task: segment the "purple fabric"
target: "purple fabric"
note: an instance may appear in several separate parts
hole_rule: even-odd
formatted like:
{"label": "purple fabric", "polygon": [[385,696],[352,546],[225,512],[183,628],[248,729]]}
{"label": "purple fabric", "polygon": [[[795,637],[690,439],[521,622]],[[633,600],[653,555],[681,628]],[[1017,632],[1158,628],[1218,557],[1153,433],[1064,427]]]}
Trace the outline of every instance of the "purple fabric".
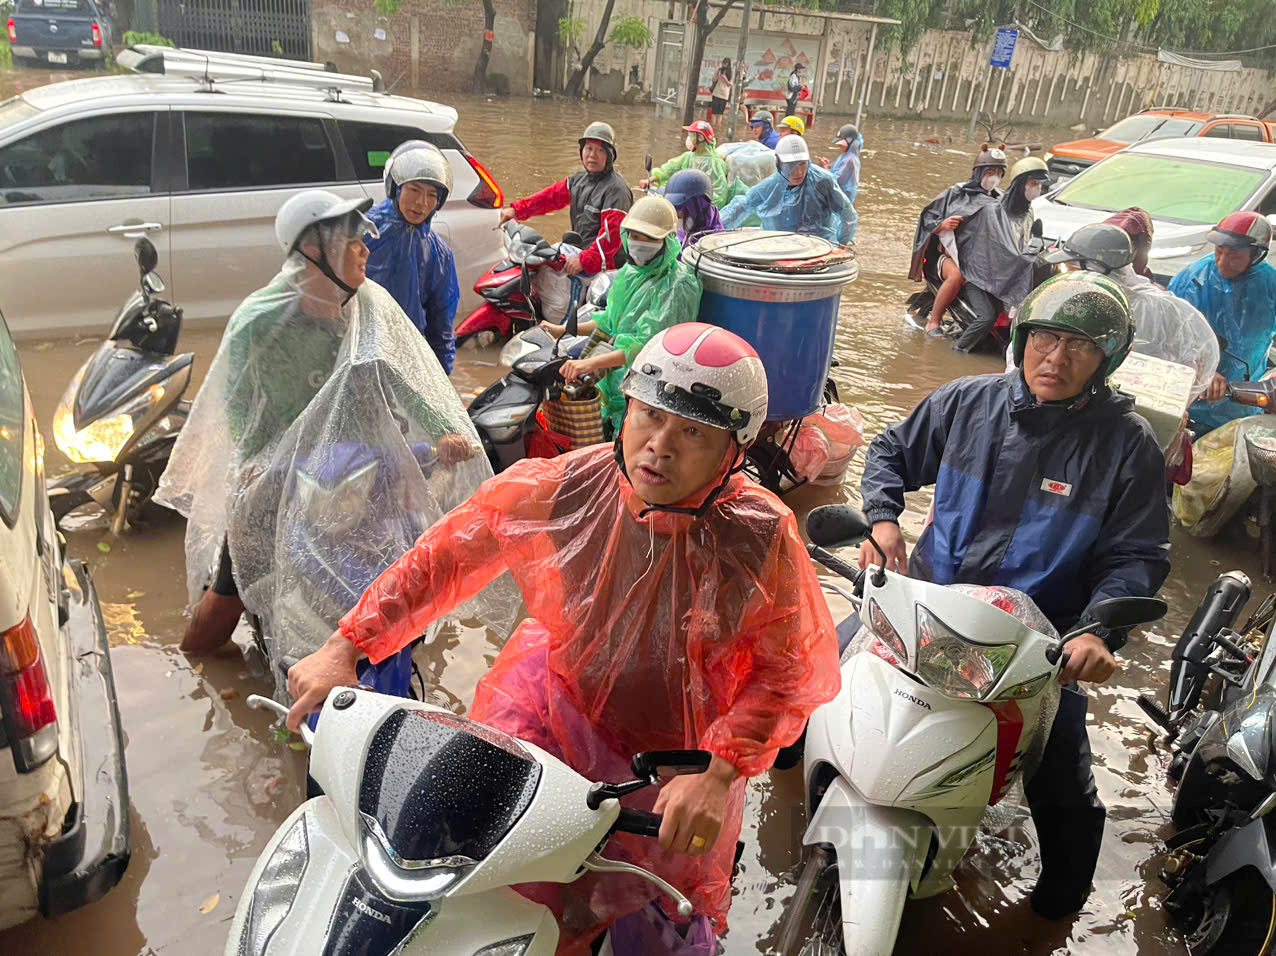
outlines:
{"label": "purple fabric", "polygon": [[[678,222],[677,235],[679,242],[685,245],[688,236],[707,231],[722,231],[724,228],[717,208],[708,196],[696,196],[677,208]],[[684,229],[685,221],[689,216],[693,223],[691,230]]]}
{"label": "purple fabric", "polygon": [[693,916],[689,924],[674,924],[654,901],[642,909],[618,920],[610,927],[611,945],[614,956],[652,956],[656,954],[672,956],[714,956],[717,950],[716,939],[709,919],[702,915]]}

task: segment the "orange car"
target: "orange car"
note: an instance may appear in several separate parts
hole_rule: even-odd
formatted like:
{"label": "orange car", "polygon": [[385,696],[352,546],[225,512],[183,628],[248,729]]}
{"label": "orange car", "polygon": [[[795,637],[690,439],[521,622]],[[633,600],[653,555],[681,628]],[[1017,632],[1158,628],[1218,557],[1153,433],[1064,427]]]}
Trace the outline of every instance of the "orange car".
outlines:
{"label": "orange car", "polygon": [[1097,162],[1138,141],[1161,138],[1203,136],[1265,142],[1276,141],[1276,125],[1243,114],[1218,114],[1174,108],[1149,108],[1125,118],[1102,132],[1096,130],[1093,137],[1055,145],[1044,157],[1053,181],[1057,183],[1068,179]]}

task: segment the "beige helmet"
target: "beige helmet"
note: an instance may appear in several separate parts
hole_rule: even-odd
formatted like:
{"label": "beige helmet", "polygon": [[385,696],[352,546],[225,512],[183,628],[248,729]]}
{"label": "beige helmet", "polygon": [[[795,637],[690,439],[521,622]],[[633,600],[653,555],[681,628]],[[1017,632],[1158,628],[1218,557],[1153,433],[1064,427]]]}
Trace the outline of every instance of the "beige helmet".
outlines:
{"label": "beige helmet", "polygon": [[635,202],[621,224],[621,229],[633,231],[661,240],[676,230],[678,219],[674,206],[662,196],[648,195],[640,198]]}
{"label": "beige helmet", "polygon": [[1010,178],[1012,182],[1020,176],[1029,173],[1034,174],[1032,178],[1045,182],[1049,182],[1049,174],[1047,165],[1043,160],[1037,157],[1025,157],[1014,164],[1010,171]]}

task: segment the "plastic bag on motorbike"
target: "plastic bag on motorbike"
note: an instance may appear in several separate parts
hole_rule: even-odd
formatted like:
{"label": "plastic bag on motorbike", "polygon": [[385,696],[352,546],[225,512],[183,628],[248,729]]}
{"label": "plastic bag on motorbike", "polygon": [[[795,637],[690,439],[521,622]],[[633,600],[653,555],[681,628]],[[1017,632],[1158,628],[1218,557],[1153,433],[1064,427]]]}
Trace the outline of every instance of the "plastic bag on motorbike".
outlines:
{"label": "plastic bag on motorbike", "polygon": [[1173,515],[1190,535],[1200,537],[1212,537],[1246,502],[1257,486],[1251,472],[1245,437],[1247,433],[1262,435],[1276,435],[1276,428],[1266,416],[1235,419],[1192,442],[1192,477],[1185,485],[1174,485],[1172,501]]}
{"label": "plastic bag on motorbike", "polygon": [[[537,270],[531,280],[532,293],[539,299],[542,316],[545,320],[559,324],[564,323],[570,310],[574,310],[584,303],[591,278],[583,275],[571,276],[565,272],[546,265]],[[578,255],[580,251],[577,247],[563,243],[560,247],[566,256]]]}
{"label": "plastic bag on motorbike", "polygon": [[856,451],[865,444],[863,435],[864,425],[863,417],[857,409],[836,402],[804,418],[788,455],[797,475],[809,483],[825,485],[840,484]]}

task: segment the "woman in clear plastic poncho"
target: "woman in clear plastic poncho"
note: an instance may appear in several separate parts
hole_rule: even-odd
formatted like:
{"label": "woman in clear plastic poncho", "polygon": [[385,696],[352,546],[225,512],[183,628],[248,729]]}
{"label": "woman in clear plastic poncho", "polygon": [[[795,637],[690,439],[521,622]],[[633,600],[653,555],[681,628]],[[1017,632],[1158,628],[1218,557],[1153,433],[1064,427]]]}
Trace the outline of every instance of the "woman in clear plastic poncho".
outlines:
{"label": "woman in clear plastic poncho", "polygon": [[591,322],[581,323],[581,334],[593,333],[583,358],[565,363],[561,373],[569,383],[585,375],[603,375],[597,382],[605,433],[610,437],[618,433],[624,416],[625,400],[619,385],[638,352],[656,333],[672,325],[696,319],[703,287],[693,271],[679,260],[681,246],[676,237],[677,214],[672,205],[662,197],[646,196],[637,201],[622,224],[622,241],[630,260],[617,274],[608,296],[605,311]]}
{"label": "woman in clear plastic poncho", "polygon": [[854,208],[833,176],[827,171],[810,163],[810,155],[805,141],[801,136],[792,135],[782,138],[775,150],[776,173],[752,188],[745,195],[734,198],[720,214],[726,229],[740,228],[753,214],[760,219],[763,228],[816,235],[835,243],[852,241],[857,220]]}
{"label": "woman in clear plastic poncho", "polygon": [[[733,858],[742,817],[746,778],[770,768],[778,749],[796,740],[812,709],[835,696],[840,683],[833,623],[791,511],[781,501],[740,474],[736,467],[766,418],[766,378],[756,351],[733,334],[697,322],[660,332],[642,352],[624,385],[631,402],[621,440],[613,446],[591,446],[553,459],[525,459],[485,483],[471,500],[448,515],[377,581],[320,651],[290,671],[294,725],[342,682],[361,654],[379,660],[508,568],[522,590],[531,618],[521,624],[479,685],[471,717],[542,747],[591,780],[627,780],[633,752],[701,747],[715,755],[710,771],[625,798],[624,805],[665,813],[660,841],[620,834],[608,841],[607,854],[644,866],[679,887],[721,932],[725,929]],[[558,953],[588,953],[589,942],[613,921],[639,911],[658,893],[646,882],[603,873],[565,886],[534,884],[519,889],[554,908],[564,932]],[[696,794],[722,812],[712,821],[692,810]]]}
{"label": "woman in clear plastic poncho", "polygon": [[[280,211],[275,231],[288,256],[279,275],[235,310],[164,476],[156,499],[187,516],[186,552],[188,589],[196,607],[184,649],[206,652],[225,642],[244,608],[262,617],[271,657],[299,656],[324,639],[329,623],[351,606],[368,582],[414,541],[417,534],[474,490],[491,472],[468,418],[428,346],[387,292],[363,277],[367,253],[361,236],[376,229],[362,214],[371,203],[315,190],[291,198]],[[495,616],[512,615],[512,609],[483,607]],[[212,589],[200,595],[216,567]]]}

